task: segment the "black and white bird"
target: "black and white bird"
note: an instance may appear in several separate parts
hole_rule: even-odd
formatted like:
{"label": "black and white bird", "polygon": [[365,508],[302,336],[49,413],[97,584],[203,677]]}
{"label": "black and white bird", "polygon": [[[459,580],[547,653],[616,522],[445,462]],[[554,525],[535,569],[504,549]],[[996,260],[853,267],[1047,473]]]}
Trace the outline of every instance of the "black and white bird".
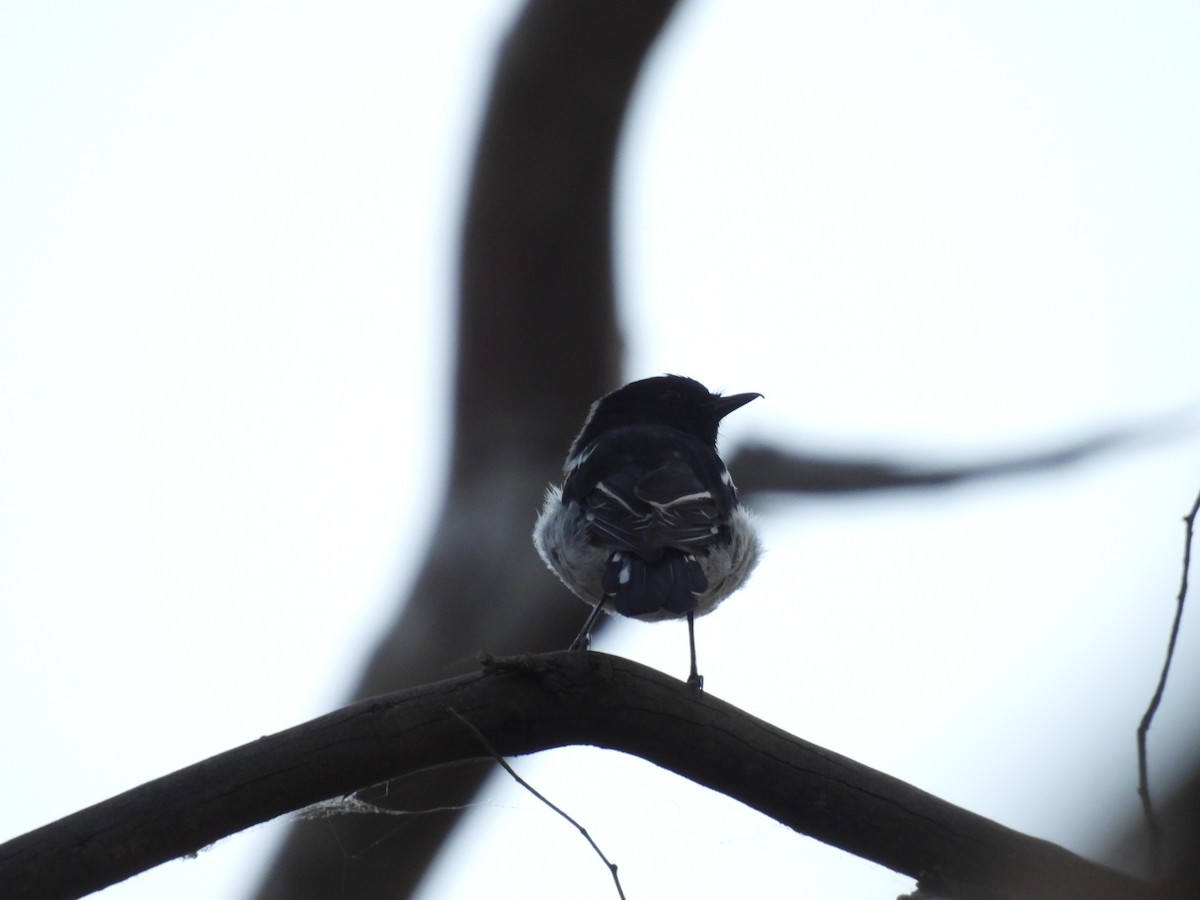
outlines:
{"label": "black and white bird", "polygon": [[540,556],[573,593],[594,607],[571,649],[586,649],[593,626],[603,610],[647,621],[687,617],[691,658],[690,685],[703,687],[696,665],[694,618],[709,612],[745,582],[760,557],[761,544],[751,515],[739,502],[732,478],[715,449],[720,420],[761,395],[753,392],[721,397],[689,377],[666,375],[632,382],[596,401],[568,452],[562,487],[550,487],[532,536]]}

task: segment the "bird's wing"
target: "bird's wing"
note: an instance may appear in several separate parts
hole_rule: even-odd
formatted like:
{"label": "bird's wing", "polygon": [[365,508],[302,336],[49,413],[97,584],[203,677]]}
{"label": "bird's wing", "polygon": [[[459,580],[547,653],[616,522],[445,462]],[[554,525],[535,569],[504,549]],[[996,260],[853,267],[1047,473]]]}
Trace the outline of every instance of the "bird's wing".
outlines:
{"label": "bird's wing", "polygon": [[705,487],[690,464],[684,458],[673,458],[651,468],[630,464],[607,474],[581,499],[589,529],[597,543],[618,550],[630,550],[649,562],[659,559],[665,549],[698,550],[715,539],[721,527],[720,511],[711,491]]}

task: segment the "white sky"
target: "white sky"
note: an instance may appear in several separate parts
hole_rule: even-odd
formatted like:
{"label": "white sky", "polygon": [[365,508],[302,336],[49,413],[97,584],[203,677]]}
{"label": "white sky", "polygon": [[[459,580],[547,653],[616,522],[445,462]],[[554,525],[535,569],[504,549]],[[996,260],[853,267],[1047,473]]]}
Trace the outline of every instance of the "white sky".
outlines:
{"label": "white sky", "polygon": [[[465,3],[9,4],[0,14],[0,676],[2,708],[0,839],[14,835],[178,767],[338,706],[425,542],[422,513],[440,487],[454,232],[483,79],[512,2]],[[1194,404],[1200,396],[1200,113],[1200,10],[1190,3],[704,3],[687,6],[654,59],[625,149],[621,188],[621,271],[633,377],[678,370],[719,388],[767,395],[729,420],[726,443],[764,432],[814,448],[957,462],[1034,448]],[[763,512],[770,551],[750,587],[698,626],[699,655],[709,691],[789,730],[1009,825],[1091,853],[1104,843],[1103,818],[1135,807],[1133,732],[1156,679],[1179,578],[1183,515],[1200,485],[1200,439],[1194,436],[1037,478],[910,496],[778,503]],[[882,897],[912,885],[635,760],[584,749],[515,761],[523,776],[584,823],[620,868],[629,897],[725,897],[755,882],[757,896]],[[496,779],[425,897],[614,896],[610,879],[577,834],[513,785]],[[271,824],[104,892],[109,899],[239,897],[283,831]],[[1159,786],[1199,735],[1200,634],[1189,616],[1151,746]],[[628,624],[601,637],[601,648],[683,675],[687,664],[684,626]]]}

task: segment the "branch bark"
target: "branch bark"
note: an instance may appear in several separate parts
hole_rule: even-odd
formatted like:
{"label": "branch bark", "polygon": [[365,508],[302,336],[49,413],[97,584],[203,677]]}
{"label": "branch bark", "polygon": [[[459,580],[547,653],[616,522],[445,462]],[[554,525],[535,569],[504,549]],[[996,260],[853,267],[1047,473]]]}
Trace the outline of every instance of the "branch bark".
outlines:
{"label": "branch bark", "polygon": [[79,897],[171,859],[197,851],[225,836],[291,811],[409,773],[491,755],[465,719],[503,755],[518,755],[571,744],[589,744],[636,755],[749,805],[796,830],[920,880],[922,886],[943,896],[1126,900],[1158,897],[1149,885],[1083,859],[1055,845],[1017,833],[870,768],[805,741],[645,666],[602,653],[560,653],[486,661],[482,672],[372,698],[185,768],[0,845],[0,896],[44,900]]}

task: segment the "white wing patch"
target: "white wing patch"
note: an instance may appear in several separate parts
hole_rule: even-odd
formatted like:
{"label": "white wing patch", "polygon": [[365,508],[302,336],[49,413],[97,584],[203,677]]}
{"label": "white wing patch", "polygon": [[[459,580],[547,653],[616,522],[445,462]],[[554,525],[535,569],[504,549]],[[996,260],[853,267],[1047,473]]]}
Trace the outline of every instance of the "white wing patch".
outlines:
{"label": "white wing patch", "polygon": [[607,497],[617,503],[632,516],[637,517],[637,513],[621,495],[613,490],[605,482],[601,481],[596,483],[596,488]]}
{"label": "white wing patch", "polygon": [[652,506],[658,509],[663,510],[673,507],[706,500],[709,501],[713,500],[711,493],[707,491],[704,491],[678,497],[664,503],[652,501],[646,501]]}
{"label": "white wing patch", "polygon": [[565,473],[569,475],[582,466],[595,450],[597,444],[593,443],[579,453],[569,458],[566,462],[564,469]]}

